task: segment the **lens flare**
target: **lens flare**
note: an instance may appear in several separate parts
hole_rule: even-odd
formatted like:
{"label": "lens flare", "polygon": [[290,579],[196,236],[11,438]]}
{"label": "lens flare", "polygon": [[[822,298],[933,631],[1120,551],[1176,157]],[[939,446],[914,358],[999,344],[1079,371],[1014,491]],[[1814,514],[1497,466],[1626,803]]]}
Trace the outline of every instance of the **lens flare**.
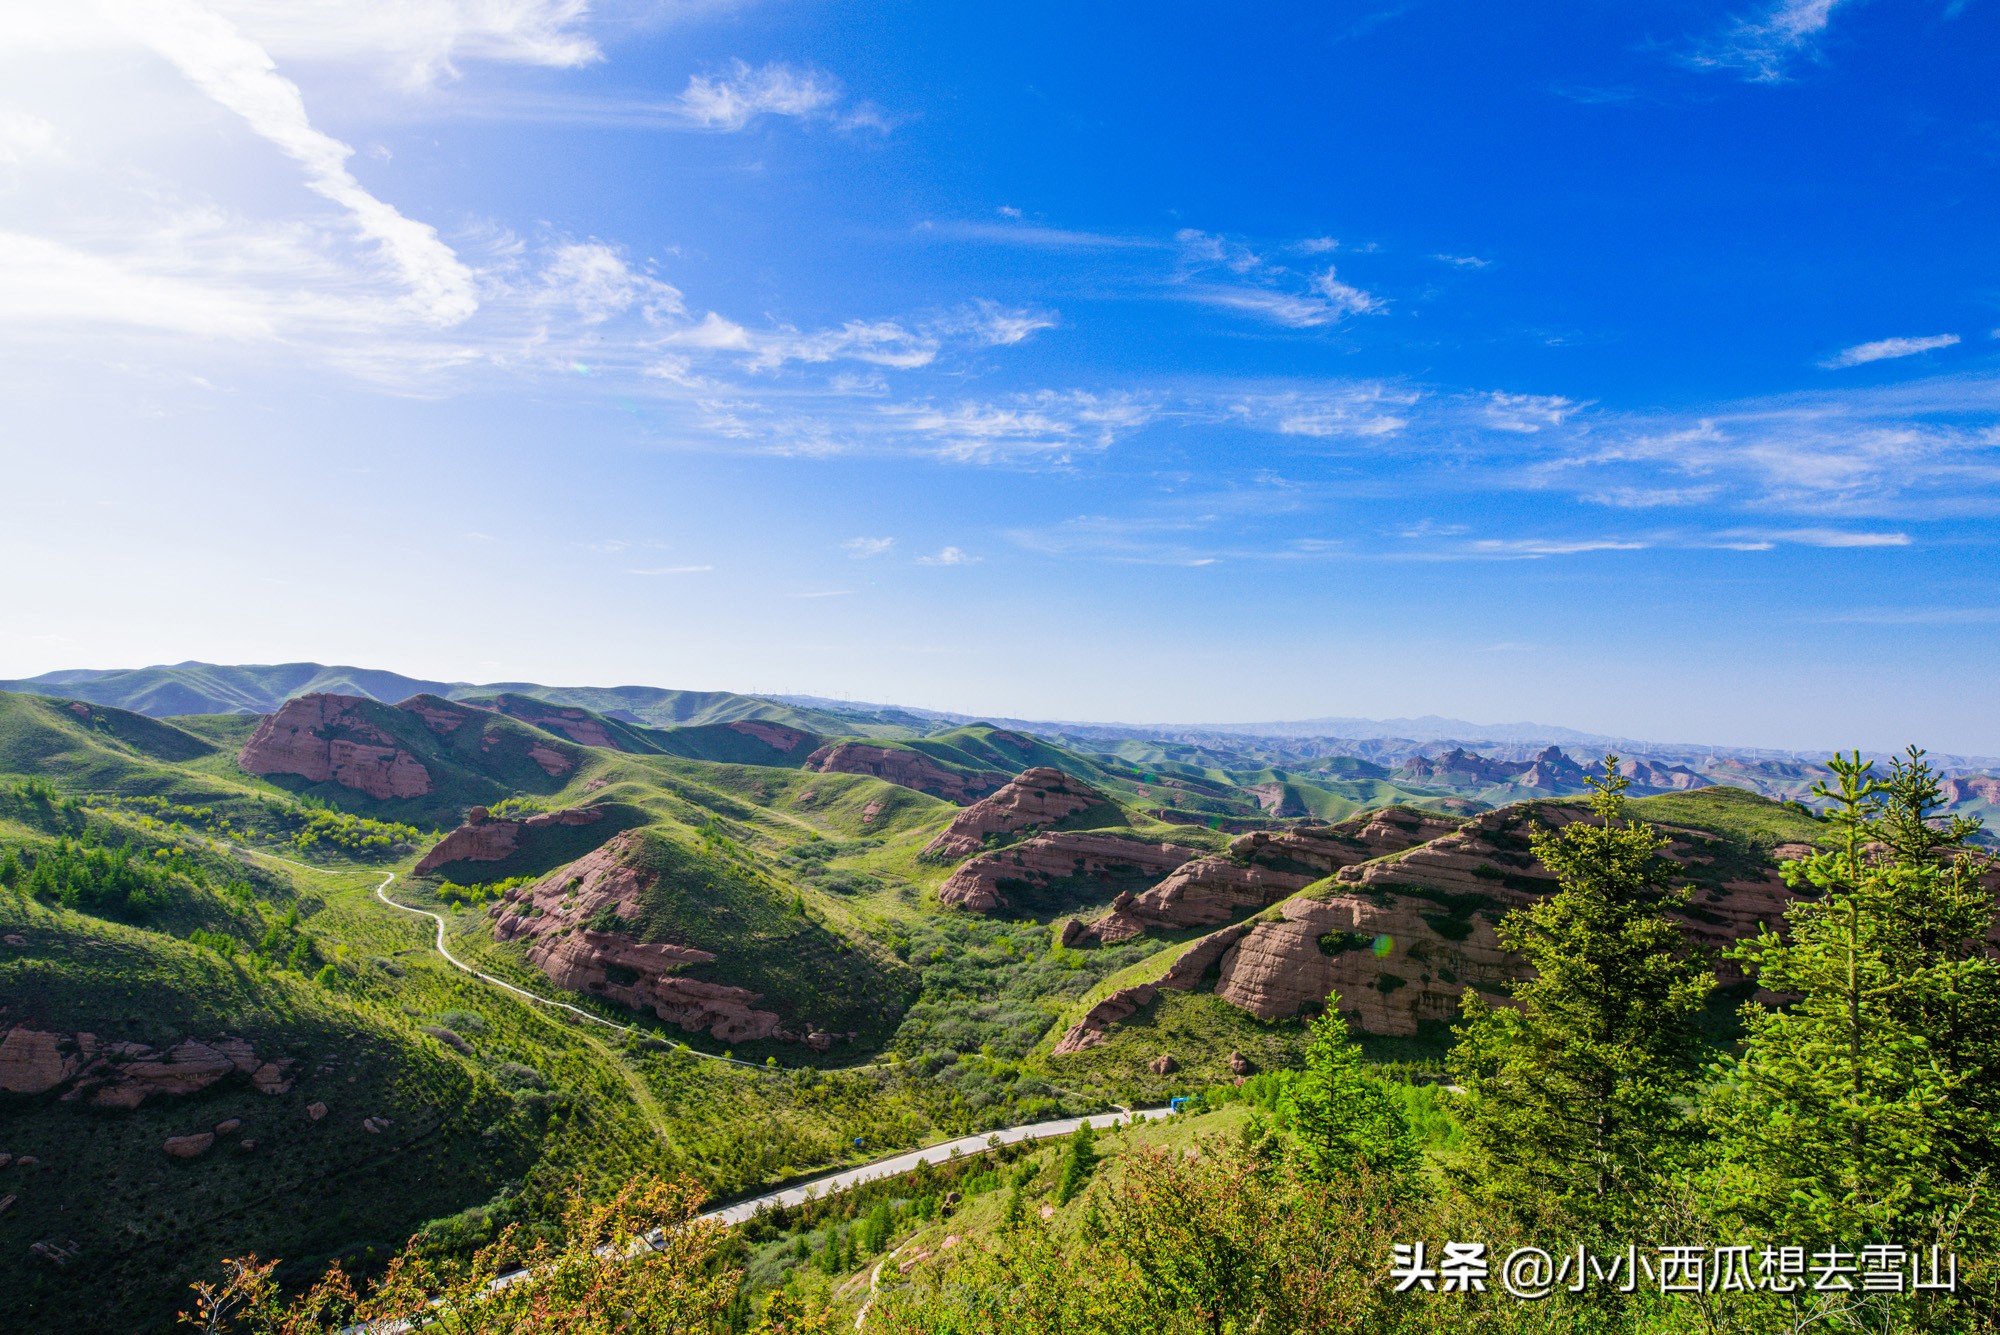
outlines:
{"label": "lens flare", "polygon": [[1394,941],[1392,935],[1384,933],[1377,936],[1374,941],[1372,947],[1374,955],[1379,958],[1388,956],[1394,948]]}

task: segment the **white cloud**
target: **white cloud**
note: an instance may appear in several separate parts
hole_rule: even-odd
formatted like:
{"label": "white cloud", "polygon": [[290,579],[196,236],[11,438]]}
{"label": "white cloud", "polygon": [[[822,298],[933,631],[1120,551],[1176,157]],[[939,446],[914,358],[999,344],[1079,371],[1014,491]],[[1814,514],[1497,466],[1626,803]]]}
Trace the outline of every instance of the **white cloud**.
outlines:
{"label": "white cloud", "polygon": [[1531,434],[1559,426],[1583,405],[1560,395],[1515,394],[1497,391],[1487,394],[1484,412],[1488,424],[1500,430],[1523,434]]}
{"label": "white cloud", "polygon": [[1555,540],[1535,538],[1516,539],[1485,539],[1473,541],[1457,551],[1436,554],[1443,557],[1462,556],[1496,559],[1537,559],[1553,556],[1581,554],[1604,551],[1632,551],[1647,549],[1651,544],[1645,541],[1614,539]]}
{"label": "white cloud", "polygon": [[1825,369],[1841,369],[1879,361],[1906,357],[1956,345],[1962,341],[1959,335],[1947,333],[1932,336],[1889,338],[1863,343],[1846,348],[1819,364]]}
{"label": "white cloud", "polygon": [[1438,261],[1458,268],[1481,269],[1489,266],[1492,261],[1476,256],[1439,253],[1431,257]]}
{"label": "white cloud", "polygon": [[1071,449],[1106,449],[1121,435],[1145,425],[1158,413],[1153,403],[1126,395],[1098,395],[1080,391],[1045,390],[996,402],[962,401],[945,407],[927,403],[884,405],[881,412],[902,431],[927,439],[940,457],[962,462],[985,462],[1028,455],[1067,457]]}
{"label": "white cloud", "polygon": [[1299,330],[1327,326],[1353,315],[1380,311],[1386,304],[1379,298],[1339,279],[1332,265],[1318,274],[1301,274],[1287,266],[1271,262],[1247,246],[1222,236],[1185,228],[1174,236],[1180,250],[1180,268],[1172,281],[1181,297]]}
{"label": "white cloud", "polygon": [[1319,439],[1381,439],[1401,433],[1410,423],[1409,411],[1423,397],[1417,391],[1366,382],[1347,387],[1238,397],[1225,404],[1225,418],[1278,434]]}
{"label": "white cloud", "polygon": [[970,556],[960,548],[955,546],[945,546],[936,554],[918,558],[918,564],[936,566],[953,566],[971,563],[979,558]]}
{"label": "white cloud", "polygon": [[777,63],[754,68],[737,59],[725,75],[694,75],[678,100],[681,112],[692,123],[710,129],[737,132],[762,115],[778,115],[804,119],[828,117],[843,97],[839,82],[821,72]]}
{"label": "white cloud", "polygon": [[454,61],[475,60],[573,68],[600,59],[599,47],[579,29],[589,13],[588,0],[211,0],[213,8],[225,15],[279,59],[386,62],[400,69],[406,82],[423,83],[456,72]]}
{"label": "white cloud", "polygon": [[1633,509],[1688,506],[1702,504],[1714,499],[1722,489],[1718,484],[1686,487],[1649,487],[1619,486],[1585,494],[1582,499],[1597,504]]}
{"label": "white cloud", "polygon": [[1698,67],[1735,69],[1756,82],[1782,81],[1794,59],[1813,56],[1817,40],[1829,25],[1834,10],[1845,0],[1781,0],[1758,17],[1738,19],[1727,31],[1695,52],[1689,59]]}
{"label": "white cloud", "polygon": [[889,537],[875,538],[869,537],[857,537],[844,541],[841,545],[852,559],[868,559],[885,554],[893,548],[896,539]]}
{"label": "white cloud", "polygon": [[242,339],[270,335],[273,321],[257,294],[142,271],[121,261],[89,253],[35,236],[0,233],[0,323],[12,325],[113,324],[185,334]]}
{"label": "white cloud", "polygon": [[18,166],[35,160],[59,158],[62,154],[62,137],[56,126],[46,120],[22,111],[0,108],[0,165]]}
{"label": "white cloud", "polygon": [[415,310],[431,324],[446,326],[466,320],[478,306],[472,274],[429,225],[408,218],[363,188],[345,166],[353,150],[311,125],[298,86],[278,73],[269,54],[225,19],[187,0],[121,0],[106,5],[106,12],[122,21],[125,34],[158,52],[213,101],[241,117],[251,129],[303,167],[307,187],[344,210],[359,233],[378,247],[411,289]]}
{"label": "white cloud", "polygon": [[927,323],[926,328],[934,334],[962,336],[982,346],[1007,346],[1021,343],[1037,332],[1058,326],[1055,313],[1020,307],[1006,307],[992,300],[980,299],[946,316]]}
{"label": "white cloud", "polygon": [[661,340],[662,344],[705,351],[745,353],[747,367],[754,370],[773,370],[788,362],[825,363],[840,360],[852,360],[895,369],[913,369],[929,365],[938,355],[939,344],[935,336],[914,332],[893,321],[849,321],[839,328],[805,333],[789,326],[755,331],[710,311],[698,324],[672,331]]}
{"label": "white cloud", "polygon": [[681,291],[667,284],[632,271],[613,247],[594,242],[561,244],[543,268],[538,300],[574,310],[585,324],[599,324],[639,304],[650,320],[685,312]]}
{"label": "white cloud", "polygon": [[669,576],[712,572],[715,566],[708,564],[698,564],[662,567],[634,568],[626,569],[625,574],[639,576]]}

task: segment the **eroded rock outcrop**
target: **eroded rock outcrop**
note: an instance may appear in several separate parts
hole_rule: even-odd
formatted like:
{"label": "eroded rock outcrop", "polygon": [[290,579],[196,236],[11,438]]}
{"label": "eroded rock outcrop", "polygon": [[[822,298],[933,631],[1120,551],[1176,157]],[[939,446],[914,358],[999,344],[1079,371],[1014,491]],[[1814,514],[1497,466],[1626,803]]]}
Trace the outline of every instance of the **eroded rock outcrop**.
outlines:
{"label": "eroded rock outcrop", "polygon": [[1201,938],[1187,946],[1155,982],[1139,984],[1119,989],[1094,1005],[1067,1030],[1052,1052],[1059,1056],[1082,1051],[1105,1041],[1110,1029],[1153,1001],[1161,987],[1190,992],[1197,989],[1209,972],[1250,929],[1250,924],[1238,924]]}
{"label": "eroded rock outcrop", "polygon": [[334,782],[379,799],[418,797],[433,791],[432,776],[422,763],[385,730],[366,720],[361,711],[370,703],[355,697],[312,693],[291,699],[264,721],[239,753],[238,764],[247,772],[260,775],[294,775],[312,782]]}
{"label": "eroded rock outcrop", "polygon": [[124,1042],[105,1044],[86,1031],[73,1034],[37,1030],[23,1025],[9,1029],[0,1041],[0,1091],[22,1094],[44,1094],[65,1086],[62,1101],[88,1100],[91,1107],[132,1110],[155,1096],[180,1096],[199,1092],[232,1075],[247,1075],[253,1088],[267,1094],[281,1094],[291,1089],[293,1060],[262,1061],[245,1039],[224,1038],[206,1042],[189,1038],[163,1054],[143,1044]]}
{"label": "eroded rock outcrop", "polygon": [[816,772],[867,775],[964,806],[992,793],[1008,782],[1009,776],[984,770],[966,774],[950,769],[920,752],[909,749],[852,741],[829,744],[811,753],[803,767]]}
{"label": "eroded rock outcrop", "polygon": [[1276,903],[1341,868],[1414,847],[1457,829],[1461,819],[1406,807],[1390,807],[1364,813],[1336,825],[1247,834],[1234,840],[1225,854],[1202,857],[1185,864],[1148,889],[1116,900],[1110,913],[1083,928],[1082,936],[1106,943],[1128,940],[1150,930],[1173,930],[1221,924]]}
{"label": "eroded rock outcrop", "polygon": [[[1468,986],[1499,999],[1522,972],[1523,963],[1500,945],[1494,926],[1504,914],[1555,891],[1555,879],[1534,857],[1528,839],[1535,825],[1556,827],[1593,816],[1581,805],[1528,803],[1489,812],[1422,844],[1338,869],[1326,885],[1291,897],[1196,943],[1216,966],[1215,995],[1268,1021],[1314,1011],[1332,992],[1356,1029],[1380,1035],[1415,1036],[1425,1020],[1452,1021]],[[1666,856],[1680,863],[1694,898],[1677,917],[1692,944],[1719,949],[1780,921],[1790,897],[1775,864],[1810,851],[1792,843],[1756,852],[1698,831],[1668,827]],[[1067,1033],[1057,1052],[1081,1050],[1150,999],[1131,990],[1106,1000]],[[1724,984],[1741,980],[1735,965],[1721,960],[1716,971]],[[1195,986],[1187,977],[1192,950],[1173,966],[1181,986]],[[1113,913],[1131,917],[1140,896],[1133,896]],[[1218,957],[1214,945],[1228,937]]]}
{"label": "eroded rock outcrop", "polygon": [[1014,834],[1027,830],[1047,827],[1108,800],[1101,792],[1084,782],[1052,767],[1035,767],[1021,773],[997,791],[965,808],[925,849],[926,856],[948,861],[982,850],[989,836]]}
{"label": "eroded rock outcrop", "polygon": [[529,942],[529,959],[559,985],[653,1013],[692,1032],[707,1032],[728,1043],[770,1038],[794,1042],[808,1036],[787,1028],[780,1014],[757,1008],[762,994],[749,989],[676,976],[679,969],[716,960],[713,953],[677,944],[640,942],[626,931],[593,929],[591,922],[636,922],[643,914],[643,898],[655,875],[635,862],[638,836],[627,833],[531,885],[513,888],[493,910],[496,938]]}
{"label": "eroded rock outcrop", "polygon": [[597,716],[581,708],[557,705],[528,696],[509,693],[490,698],[463,702],[474,708],[501,714],[563,737],[579,745],[614,750],[625,750]]}
{"label": "eroded rock outcrop", "polygon": [[421,876],[430,874],[446,864],[461,861],[501,861],[517,851],[525,838],[531,839],[534,832],[555,827],[588,825],[598,822],[605,814],[602,807],[582,806],[540,813],[520,821],[491,818],[483,807],[474,807],[467,814],[466,822],[450,832],[417,863],[413,874]]}
{"label": "eroded rock outcrop", "polygon": [[1131,879],[1154,880],[1197,857],[1197,850],[1167,843],[1154,844],[1087,830],[1038,835],[1022,843],[966,861],[939,889],[939,902],[983,913],[1008,904],[1008,894],[1043,888],[1056,881],[1092,878],[1109,884]]}

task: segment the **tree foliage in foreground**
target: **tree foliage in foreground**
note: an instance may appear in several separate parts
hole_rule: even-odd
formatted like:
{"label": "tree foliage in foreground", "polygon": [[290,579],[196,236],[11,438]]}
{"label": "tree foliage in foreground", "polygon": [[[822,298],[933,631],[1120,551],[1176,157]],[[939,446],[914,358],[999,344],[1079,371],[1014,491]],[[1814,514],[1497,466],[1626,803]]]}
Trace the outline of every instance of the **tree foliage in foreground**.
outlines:
{"label": "tree foliage in foreground", "polygon": [[1594,817],[1533,834],[1532,850],[1559,882],[1555,894],[1507,916],[1497,929],[1502,944],[1522,956],[1532,973],[1512,994],[1519,1007],[1494,1007],[1467,988],[1451,1069],[1465,1090],[1466,1156],[1460,1184],[1491,1202],[1510,1204],[1523,1216],[1569,1221],[1606,1233],[1630,1226],[1696,1128],[1684,1112],[1705,1050],[1695,1021],[1714,985],[1713,974],[1691,952],[1669,912],[1688,903],[1689,890],[1668,883],[1673,864],[1658,855],[1668,842],[1653,827],[1630,817],[1616,756],[1609,756],[1590,802]]}
{"label": "tree foliage in foreground", "polygon": [[1991,862],[1967,847],[1974,822],[1940,818],[1939,776],[1914,747],[1880,780],[1857,754],[1830,762],[1835,782],[1815,790],[1831,802],[1832,847],[1786,867],[1802,897],[1789,906],[1785,934],[1765,931],[1735,952],[1766,990],[1796,999],[1782,1008],[1747,1005],[1741,1052],[1718,1068],[1707,1107],[1715,1160],[1711,1186],[1722,1214],[1743,1226],[1782,1232],[1803,1242],[1892,1243],[1993,1241],[1995,1169],[2000,1167],[2000,969],[1988,947],[1995,902],[1983,879]]}

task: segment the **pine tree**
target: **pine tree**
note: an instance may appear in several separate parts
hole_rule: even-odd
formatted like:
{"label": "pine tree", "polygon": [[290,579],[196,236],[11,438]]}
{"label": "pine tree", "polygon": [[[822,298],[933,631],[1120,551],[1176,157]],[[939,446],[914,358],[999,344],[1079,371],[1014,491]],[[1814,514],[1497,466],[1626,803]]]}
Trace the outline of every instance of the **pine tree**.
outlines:
{"label": "pine tree", "polygon": [[26,875],[14,849],[9,848],[0,859],[0,884],[11,890],[19,888]]}
{"label": "pine tree", "polygon": [[1690,892],[1668,885],[1670,865],[1657,856],[1668,840],[1629,814],[1616,756],[1606,756],[1603,779],[1591,779],[1593,815],[1531,836],[1533,852],[1558,880],[1556,894],[1504,918],[1497,931],[1504,946],[1522,955],[1531,973],[1512,993],[1519,1009],[1491,1007],[1468,988],[1451,1067],[1463,1089],[1468,1152],[1456,1175],[1477,1193],[1522,1216],[1548,1215],[1603,1233],[1631,1223],[1695,1129],[1682,1107],[1699,1069],[1702,1044],[1695,1020],[1715,982],[1709,969],[1691,953],[1669,912],[1687,903]]}
{"label": "pine tree", "polygon": [[1071,1137],[1064,1155],[1056,1192],[1057,1205],[1067,1205],[1087,1184],[1098,1160],[1094,1133],[1088,1120],[1080,1124]]}
{"label": "pine tree", "polygon": [[1304,1177],[1324,1183],[1365,1171],[1407,1185],[1421,1156],[1397,1101],[1381,1080],[1367,1072],[1358,1046],[1352,1041],[1336,995],[1329,997],[1325,1011],[1313,1023],[1303,1069],[1290,1076],[1280,1100],[1278,1114],[1294,1135],[1294,1151]]}
{"label": "pine tree", "polygon": [[1976,823],[1939,817],[1939,777],[1914,747],[1883,782],[1856,753],[1828,763],[1836,781],[1814,789],[1831,803],[1832,847],[1785,868],[1800,897],[1788,908],[1785,936],[1766,931],[1733,952],[1765,988],[1797,999],[1784,1008],[1745,1007],[1746,1038],[1736,1058],[1724,1064],[1704,1110],[1718,1145],[1709,1184],[1726,1216],[1800,1240],[1907,1242],[1937,1235],[1937,1225],[1983,1203],[2000,1160],[2000,968],[1986,950],[1995,904],[1980,875],[1990,864],[1965,847]]}

